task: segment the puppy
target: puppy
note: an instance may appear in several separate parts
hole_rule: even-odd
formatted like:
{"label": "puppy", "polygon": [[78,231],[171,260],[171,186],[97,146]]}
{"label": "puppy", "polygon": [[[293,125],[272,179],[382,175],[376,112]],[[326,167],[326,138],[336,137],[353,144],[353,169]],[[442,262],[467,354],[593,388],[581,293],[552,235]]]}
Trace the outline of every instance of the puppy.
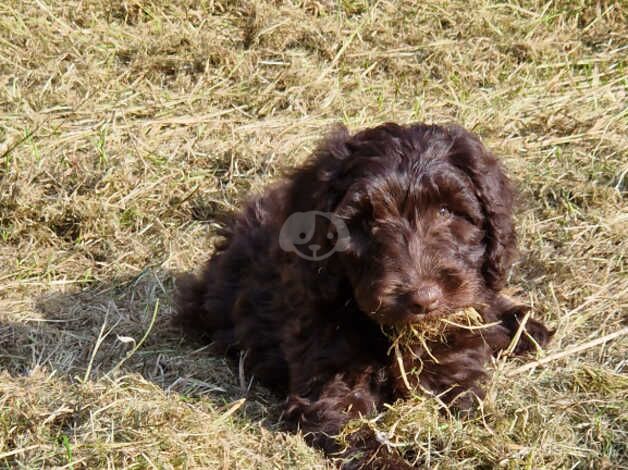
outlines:
{"label": "puppy", "polygon": [[[303,165],[250,201],[227,221],[222,240],[199,276],[186,275],[178,281],[178,323],[190,331],[203,334],[218,351],[246,351],[245,369],[273,390],[286,396],[286,419],[306,432],[311,442],[330,452],[337,449],[333,437],[351,417],[373,413],[386,403],[408,394],[401,381],[398,362],[389,356],[390,342],[382,328],[400,326],[447,314],[463,307],[474,306],[489,327],[477,331],[461,330],[449,334],[446,341],[432,344],[427,352],[418,344],[413,353],[422,360],[419,386],[459,408],[470,408],[476,395],[481,397],[486,361],[511,343],[526,309],[499,294],[516,251],[512,214],[513,191],[500,163],[473,134],[460,127],[417,124],[405,126],[389,123],[351,135],[344,126],[336,128]],[[514,352],[522,353],[546,344],[552,334],[540,322],[529,319]]]}

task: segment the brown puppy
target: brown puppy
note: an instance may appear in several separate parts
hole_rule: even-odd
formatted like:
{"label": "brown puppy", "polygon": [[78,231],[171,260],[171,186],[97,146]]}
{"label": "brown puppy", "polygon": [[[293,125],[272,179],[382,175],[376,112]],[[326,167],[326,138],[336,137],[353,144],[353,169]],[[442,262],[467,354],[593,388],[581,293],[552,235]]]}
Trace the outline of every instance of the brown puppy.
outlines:
{"label": "brown puppy", "polygon": [[[252,199],[240,213],[234,215],[223,232],[225,238],[199,277],[188,275],[179,281],[179,323],[191,330],[204,333],[219,349],[247,351],[245,363],[249,373],[287,397],[287,417],[309,434],[313,442],[331,452],[335,447],[333,437],[351,417],[374,412],[384,403],[405,395],[395,360],[388,355],[389,340],[382,332],[382,325],[402,325],[430,316],[444,315],[462,307],[474,306],[492,327],[475,332],[462,330],[430,348],[429,356],[418,347],[416,353],[424,358],[420,385],[462,408],[473,402],[466,390],[482,396],[480,385],[489,357],[507,346],[517,330],[525,307],[516,305],[499,295],[516,250],[512,216],[513,192],[501,166],[474,135],[458,126],[400,125],[389,123],[351,135],[340,126],[303,165],[259,197]],[[552,334],[538,321],[528,320],[528,333],[542,346]],[[532,342],[524,334],[515,351],[521,353],[532,348]]]}

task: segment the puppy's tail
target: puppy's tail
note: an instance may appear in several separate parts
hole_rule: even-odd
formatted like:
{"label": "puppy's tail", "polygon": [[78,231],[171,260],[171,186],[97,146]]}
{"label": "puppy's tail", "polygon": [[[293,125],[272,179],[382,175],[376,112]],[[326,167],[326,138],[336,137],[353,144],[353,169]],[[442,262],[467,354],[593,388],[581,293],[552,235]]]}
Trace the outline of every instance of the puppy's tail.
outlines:
{"label": "puppy's tail", "polygon": [[176,303],[176,315],[173,320],[174,324],[184,329],[188,333],[200,333],[199,328],[203,322],[202,319],[205,313],[203,306],[206,288],[203,284],[202,279],[191,273],[185,273],[179,275],[176,280],[175,305]]}
{"label": "puppy's tail", "polygon": [[209,267],[199,276],[189,273],[183,274],[177,277],[175,298],[176,312],[173,323],[182,329],[189,336],[205,341],[217,341],[231,343],[233,325],[230,319],[230,306],[225,304],[225,297],[220,295],[220,288],[213,281]]}

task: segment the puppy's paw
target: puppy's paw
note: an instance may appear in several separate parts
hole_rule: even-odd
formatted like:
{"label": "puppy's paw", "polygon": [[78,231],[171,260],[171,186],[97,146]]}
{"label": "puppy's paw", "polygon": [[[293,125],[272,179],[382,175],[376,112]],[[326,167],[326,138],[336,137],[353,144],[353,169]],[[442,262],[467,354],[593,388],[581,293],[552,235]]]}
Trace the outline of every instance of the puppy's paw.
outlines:
{"label": "puppy's paw", "polygon": [[529,318],[525,325],[523,333],[514,349],[514,353],[518,355],[536,351],[536,345],[543,347],[548,344],[551,338],[555,334],[555,330],[549,330],[544,324],[537,320]]}

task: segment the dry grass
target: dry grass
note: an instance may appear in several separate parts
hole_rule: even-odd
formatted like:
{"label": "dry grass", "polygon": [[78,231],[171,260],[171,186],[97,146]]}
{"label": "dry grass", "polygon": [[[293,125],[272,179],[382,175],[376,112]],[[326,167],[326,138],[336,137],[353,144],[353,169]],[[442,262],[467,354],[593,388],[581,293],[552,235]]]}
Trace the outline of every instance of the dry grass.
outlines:
{"label": "dry grass", "polygon": [[324,468],[329,464],[298,437],[277,432],[277,400],[255,384],[250,392],[230,365],[182,342],[169,327],[173,272],[193,268],[209,254],[216,215],[235,207],[244,195],[273,179],[282,167],[304,159],[326,127],[340,119],[353,129],[386,121],[457,121],[479,133],[504,160],[520,189],[521,261],[512,274],[512,283],[533,306],[534,314],[558,329],[552,345],[537,358],[567,350],[569,354],[514,375],[520,361],[497,359],[490,392],[479,413],[466,418],[443,415],[436,400],[423,397],[396,405],[369,422],[384,442],[418,465],[437,468],[627,468],[628,380],[626,376],[626,335],[581,350],[567,349],[620,330],[625,325],[628,293],[626,181],[628,172],[627,18],[621,2],[564,1],[546,2],[427,1],[295,0],[283,2],[206,1],[4,0],[0,6],[0,463],[5,468],[61,466],[67,468]]}

